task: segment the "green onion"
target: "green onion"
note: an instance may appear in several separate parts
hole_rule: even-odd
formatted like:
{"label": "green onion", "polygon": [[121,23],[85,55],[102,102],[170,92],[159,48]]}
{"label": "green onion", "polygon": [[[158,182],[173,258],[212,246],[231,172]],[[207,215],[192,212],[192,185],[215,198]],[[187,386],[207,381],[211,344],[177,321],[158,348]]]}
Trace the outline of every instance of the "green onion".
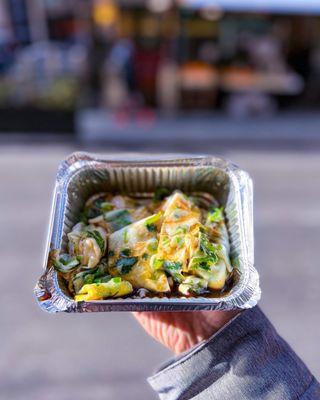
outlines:
{"label": "green onion", "polygon": [[169,189],[165,188],[157,188],[154,193],[154,195],[153,199],[155,202],[159,202],[163,200],[166,197],[170,195],[170,193]]}
{"label": "green onion", "polygon": [[130,213],[127,209],[121,209],[119,210],[114,210],[107,212],[103,214],[104,220],[109,223],[112,230],[113,231],[117,231],[130,224],[134,221]]}
{"label": "green onion", "polygon": [[208,236],[204,233],[200,233],[200,248],[201,252],[207,256],[213,257],[217,257],[217,255],[216,253],[220,250],[219,246],[214,244],[209,241]]}
{"label": "green onion", "polygon": [[93,283],[105,283],[109,281],[111,280],[109,279],[113,278],[109,275],[105,275],[107,276],[99,277],[94,279]]}
{"label": "green onion", "polygon": [[153,261],[153,268],[156,269],[161,269],[163,265],[164,261],[163,259],[159,259],[155,258]]}
{"label": "green onion", "polygon": [[126,228],[123,233],[123,240],[126,245],[129,241],[128,231]]}
{"label": "green onion", "polygon": [[117,284],[120,283],[121,283],[122,279],[121,277],[115,277],[110,280],[110,281]]}
{"label": "green onion", "polygon": [[122,249],[120,252],[120,256],[122,257],[126,257],[130,256],[131,250],[128,248],[124,248],[126,249]]}
{"label": "green onion", "polygon": [[146,227],[149,232],[156,232],[157,230],[157,229],[156,225],[152,223],[153,224],[146,224]]}
{"label": "green onion", "polygon": [[162,239],[162,243],[164,247],[168,246],[170,242],[170,240],[168,236],[163,236]]}
{"label": "green onion", "polygon": [[158,246],[158,240],[155,238],[154,238],[150,240],[147,246],[147,250],[151,253],[153,253],[157,250]]}
{"label": "green onion", "polygon": [[119,258],[116,263],[115,265],[120,274],[123,275],[128,273],[132,270],[133,266],[137,263],[138,259],[137,257],[126,257],[122,258]]}
{"label": "green onion", "polygon": [[84,284],[89,284],[93,283],[94,279],[95,279],[93,274],[89,274],[85,276],[84,280]]}
{"label": "green onion", "polygon": [[176,244],[177,244],[178,247],[182,247],[184,243],[184,238],[180,236],[176,236],[174,239]]}
{"label": "green onion", "polygon": [[203,294],[208,292],[207,287],[207,281],[203,279],[191,276],[188,276],[183,282],[183,283],[179,285],[179,291],[184,294],[188,296],[191,292],[192,293],[199,295]]}
{"label": "green onion", "polygon": [[224,220],[223,209],[223,207],[219,208],[215,208],[214,210],[208,212],[207,217],[207,223],[218,223]]}
{"label": "green onion", "polygon": [[120,252],[120,256],[123,257],[129,257],[131,252],[131,250],[129,249],[122,249]]}
{"label": "green onion", "polygon": [[107,271],[106,259],[102,259],[99,265],[95,268],[83,271],[80,272],[75,275],[72,281],[75,292],[78,293],[84,284],[91,283],[100,283],[107,282],[111,277],[110,275],[106,275]]}
{"label": "green onion", "polygon": [[183,275],[181,274],[182,264],[181,262],[176,262],[165,260],[163,263],[163,267],[166,272],[171,275],[174,280],[175,281],[179,283],[184,279]]}
{"label": "green onion", "polygon": [[157,228],[156,226],[156,222],[158,222],[162,216],[162,212],[158,212],[157,214],[151,216],[145,220],[145,225],[149,232],[156,232]]}
{"label": "green onion", "polygon": [[158,213],[151,216],[147,218],[146,217],[145,224],[151,224],[155,223],[160,220],[161,216],[162,218],[162,213],[161,211],[159,212]]}
{"label": "green onion", "polygon": [[199,268],[208,271],[210,271],[211,267],[217,263],[218,259],[218,257],[196,257],[192,259],[190,263],[190,268],[193,269],[197,269]]}
{"label": "green onion", "polygon": [[112,203],[108,202],[102,202],[101,204],[101,208],[102,212],[106,212],[110,211],[114,209],[114,205]]}
{"label": "green onion", "polygon": [[182,267],[182,263],[180,262],[175,262],[166,260],[163,262],[163,266],[165,270],[170,271],[180,271]]}
{"label": "green onion", "polygon": [[95,230],[89,231],[91,230],[87,231],[87,236],[93,238],[94,238],[98,245],[102,253],[103,254],[104,254],[105,248],[105,242],[101,235],[99,231]]}
{"label": "green onion", "polygon": [[181,226],[179,226],[176,230],[176,234],[186,234],[187,232],[187,227]]}
{"label": "green onion", "polygon": [[66,254],[62,254],[59,258],[59,259],[54,260],[54,265],[55,269],[59,271],[59,272],[66,273],[71,271],[75,269],[80,263],[79,259],[76,257],[71,257],[70,255]]}

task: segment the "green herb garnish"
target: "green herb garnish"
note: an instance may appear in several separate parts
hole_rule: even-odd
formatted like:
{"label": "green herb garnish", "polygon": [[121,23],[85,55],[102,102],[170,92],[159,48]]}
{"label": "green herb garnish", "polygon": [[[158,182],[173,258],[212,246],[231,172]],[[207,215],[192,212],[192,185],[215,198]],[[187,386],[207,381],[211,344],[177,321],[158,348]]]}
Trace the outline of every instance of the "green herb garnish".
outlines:
{"label": "green herb garnish", "polygon": [[154,258],[152,267],[157,270],[157,269],[161,269],[163,265],[164,261],[165,260],[161,259]]}
{"label": "green herb garnish", "polygon": [[75,275],[72,281],[75,292],[78,293],[84,284],[86,284],[95,283],[97,279],[98,281],[100,278],[102,282],[107,281],[111,278],[111,276],[107,274],[107,264],[106,259],[102,259],[98,265],[97,267],[87,270],[79,272]]}
{"label": "green herb garnish", "polygon": [[195,269],[199,268],[204,270],[206,271],[210,271],[211,267],[217,263],[218,259],[214,257],[196,257],[191,260],[190,267],[191,269]]}
{"label": "green herb garnish", "polygon": [[127,209],[122,209],[118,210],[114,210],[107,212],[103,213],[104,220],[110,224],[112,231],[116,231],[121,229],[126,226],[132,223],[133,219],[130,213]]}
{"label": "green herb garnish", "polygon": [[219,208],[216,208],[208,212],[207,217],[207,223],[218,223],[224,220],[223,207]]}
{"label": "green herb garnish", "polygon": [[149,232],[156,232],[157,228],[156,226],[156,222],[158,222],[162,216],[162,212],[158,212],[158,213],[153,215],[149,217],[145,220],[145,225]]}
{"label": "green herb garnish", "polygon": [[130,256],[131,250],[128,248],[124,248],[126,249],[122,249],[120,252],[120,256],[122,257],[126,257]]}
{"label": "green herb garnish", "polygon": [[175,262],[166,260],[163,262],[163,266],[165,270],[170,271],[180,271],[182,267],[182,263],[180,262]]}
{"label": "green herb garnish", "polygon": [[111,280],[112,279],[111,275],[105,275],[107,276],[99,277],[94,279],[93,283],[105,283]]}
{"label": "green herb garnish", "polygon": [[148,245],[147,246],[147,250],[152,253],[156,251],[158,247],[158,240],[155,238],[154,238],[150,240]]}
{"label": "green herb garnish", "polygon": [[179,283],[183,281],[184,278],[182,274],[181,275],[182,263],[180,262],[176,262],[165,260],[163,263],[163,269],[170,275],[171,275],[174,280],[175,281]]}
{"label": "green herb garnish", "polygon": [[93,283],[95,278],[93,274],[89,274],[85,276],[84,279],[84,284],[91,284]]}
{"label": "green herb garnish", "polygon": [[163,200],[166,197],[170,195],[170,190],[166,188],[156,188],[153,198],[154,202],[159,202]]}
{"label": "green herb garnish", "polygon": [[137,257],[125,257],[118,259],[115,265],[120,274],[123,275],[129,273],[135,264],[137,263],[138,259]]}
{"label": "green herb garnish", "polygon": [[123,239],[125,244],[127,244],[129,241],[128,231],[126,228],[123,233]]}
{"label": "green herb garnish", "polygon": [[146,227],[149,232],[156,232],[157,230],[157,229],[156,225],[152,223],[153,224],[146,224]]}
{"label": "green herb garnish", "polygon": [[174,240],[176,244],[178,247],[182,247],[184,243],[184,238],[181,236],[175,236],[175,239]]}
{"label": "green herb garnish", "polygon": [[170,240],[168,236],[163,236],[162,239],[162,243],[164,247],[168,246],[170,242]]}
{"label": "green herb garnish", "polygon": [[112,203],[108,202],[102,202],[101,204],[101,208],[102,212],[106,212],[110,211],[114,209],[114,205]]}
{"label": "green herb garnish", "polygon": [[66,254],[61,254],[60,257],[53,262],[55,269],[59,271],[59,272],[66,273],[71,271],[77,267],[80,263],[78,257],[71,257],[70,255]]}
{"label": "green herb garnish", "polygon": [[217,258],[217,250],[218,252],[220,248],[221,247],[210,242],[206,234],[204,233],[200,233],[200,250],[204,255],[209,256],[215,258]]}
{"label": "green herb garnish", "polygon": [[176,230],[176,234],[186,234],[187,232],[187,227],[181,226],[179,226]]}
{"label": "green herb garnish", "polygon": [[102,253],[103,254],[104,254],[105,248],[105,242],[101,235],[99,231],[95,230],[88,230],[87,232],[87,236],[93,238],[94,238],[98,245]]}

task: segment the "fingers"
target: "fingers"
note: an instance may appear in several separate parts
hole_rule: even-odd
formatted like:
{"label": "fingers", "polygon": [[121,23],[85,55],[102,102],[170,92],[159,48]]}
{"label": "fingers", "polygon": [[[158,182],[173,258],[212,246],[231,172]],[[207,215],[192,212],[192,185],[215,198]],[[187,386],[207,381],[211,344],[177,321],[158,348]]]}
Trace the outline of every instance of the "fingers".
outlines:
{"label": "fingers", "polygon": [[164,345],[169,348],[177,354],[187,350],[203,340],[208,339],[212,334],[216,332],[240,311],[200,311],[198,312],[134,312],[133,315],[145,330],[149,334]]}
{"label": "fingers", "polygon": [[159,313],[149,312],[133,312],[132,314],[136,319],[148,333],[154,332],[153,331],[153,325],[157,320],[157,314]]}

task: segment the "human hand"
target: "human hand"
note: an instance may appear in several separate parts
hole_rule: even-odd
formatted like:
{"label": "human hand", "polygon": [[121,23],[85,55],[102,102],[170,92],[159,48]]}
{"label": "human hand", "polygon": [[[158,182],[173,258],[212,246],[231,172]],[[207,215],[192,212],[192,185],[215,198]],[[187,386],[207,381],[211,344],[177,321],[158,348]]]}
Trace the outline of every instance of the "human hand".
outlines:
{"label": "human hand", "polygon": [[151,336],[174,352],[175,354],[179,354],[190,349],[202,341],[210,337],[240,312],[238,311],[199,311],[195,312],[137,312],[132,313],[146,331]]}

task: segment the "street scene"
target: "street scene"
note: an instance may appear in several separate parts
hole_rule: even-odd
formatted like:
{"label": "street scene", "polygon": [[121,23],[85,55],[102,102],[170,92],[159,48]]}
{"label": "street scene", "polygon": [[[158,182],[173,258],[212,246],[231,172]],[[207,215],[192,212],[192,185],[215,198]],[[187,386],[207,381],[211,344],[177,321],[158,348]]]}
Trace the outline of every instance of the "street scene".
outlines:
{"label": "street scene", "polygon": [[[165,157],[169,154],[203,154],[219,156],[231,161],[250,174],[254,184],[254,230],[255,266],[259,273],[262,295],[259,305],[276,328],[319,381],[320,377],[320,289],[319,246],[320,228],[320,2],[312,0],[5,0],[0,2],[0,224],[2,275],[0,281],[1,315],[0,400],[155,400],[159,398],[146,379],[174,354],[154,338],[178,343],[200,344],[205,349],[218,343],[216,350],[200,352],[201,360],[188,370],[182,358],[174,364],[182,371],[170,388],[156,390],[170,397],[170,390],[183,391],[182,399],[227,399],[298,398],[306,390],[320,390],[304,366],[283,343],[256,307],[230,321],[231,313],[191,314],[191,320],[169,313],[170,334],[163,334],[166,323],[155,329],[159,316],[143,325],[149,335],[129,312],[77,313],[45,314],[38,305],[33,290],[43,271],[55,179],[59,164],[71,153],[79,151],[129,158],[135,153]],[[190,226],[177,226],[171,253],[161,256],[165,203],[143,204],[143,212],[157,215],[156,224],[142,226],[145,239],[138,255],[133,248],[122,247],[119,254],[109,247],[110,235],[144,217],[133,217],[139,202],[126,199],[120,207],[107,196],[93,204],[94,216],[86,208],[74,248],[55,260],[69,282],[68,295],[83,299],[81,291],[86,285],[93,290],[110,289],[109,284],[125,285],[127,296],[155,296],[147,285],[129,281],[131,269],[143,266],[141,274],[147,273],[152,282],[162,275],[165,284],[156,294],[219,297],[228,291],[234,277],[229,261],[228,239],[221,244],[225,215],[219,209],[222,204],[202,213],[190,203],[187,208],[195,211],[193,234]],[[211,318],[222,318],[234,334],[219,336],[228,346],[222,347],[215,337],[204,343],[219,327]],[[110,228],[107,213],[117,211],[130,216],[116,228]],[[80,249],[90,243],[97,254],[94,272]],[[115,292],[99,295],[97,300],[121,295],[114,287]],[[237,329],[245,318],[251,318],[245,330]],[[239,358],[233,351],[230,341],[235,340]],[[146,247],[151,235],[154,240],[151,251]],[[243,353],[242,340],[252,344]],[[228,361],[219,364],[219,350]],[[202,380],[196,375],[204,364]],[[188,381],[192,395],[183,385]],[[78,310],[89,303],[77,303]],[[229,389],[242,394],[230,395]],[[203,251],[203,237],[207,245]]]}
{"label": "street scene", "polygon": [[[0,337],[3,345],[0,363],[0,399],[29,400],[114,399],[157,399],[145,380],[161,363],[173,355],[148,336],[129,313],[73,314],[47,315],[37,306],[33,294],[33,287],[41,272],[50,211],[52,193],[57,166],[62,159],[77,148],[70,145],[43,145],[23,146],[0,144],[0,177],[2,185],[1,224],[3,275],[1,280],[2,318]],[[320,378],[318,340],[320,333],[320,318],[318,310],[320,295],[318,288],[319,272],[317,250],[320,233],[319,191],[320,185],[319,167],[320,159],[319,148],[309,152],[295,151],[236,150],[230,143],[228,150],[225,145],[221,155],[233,161],[249,172],[254,181],[255,231],[255,254],[256,266],[261,276],[262,296],[260,305],[279,331],[307,364],[316,377]],[[129,150],[114,143],[108,147],[96,149],[101,152]],[[203,152],[216,154],[215,144],[211,143]]]}

